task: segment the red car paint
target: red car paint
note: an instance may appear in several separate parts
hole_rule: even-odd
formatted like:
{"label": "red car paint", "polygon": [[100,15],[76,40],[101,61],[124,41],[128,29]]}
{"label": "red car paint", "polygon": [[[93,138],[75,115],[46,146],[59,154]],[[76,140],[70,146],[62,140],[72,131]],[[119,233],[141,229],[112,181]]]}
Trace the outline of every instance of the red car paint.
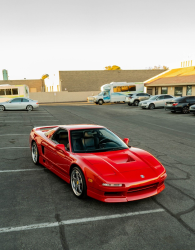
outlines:
{"label": "red car paint", "polygon": [[[165,168],[163,166],[156,158],[146,151],[132,147],[121,150],[101,152],[89,153],[73,153],[70,137],[70,130],[88,129],[103,128],[105,127],[94,125],[83,125],[67,125],[59,126],[39,127],[35,128],[31,131],[29,141],[31,146],[33,141],[35,141],[38,147],[39,155],[39,163],[49,169],[68,183],[70,183],[70,177],[71,167],[77,165],[82,171],[84,175],[87,187],[87,195],[103,202],[124,202],[142,199],[155,195],[163,191],[165,187],[164,182],[167,176]],[[69,138],[69,146],[70,150],[64,152],[59,144],[57,145],[50,139],[52,135],[59,127],[67,130]],[[114,187],[102,186],[103,183],[115,184],[123,183],[122,187]],[[44,146],[44,154],[42,149]]]}

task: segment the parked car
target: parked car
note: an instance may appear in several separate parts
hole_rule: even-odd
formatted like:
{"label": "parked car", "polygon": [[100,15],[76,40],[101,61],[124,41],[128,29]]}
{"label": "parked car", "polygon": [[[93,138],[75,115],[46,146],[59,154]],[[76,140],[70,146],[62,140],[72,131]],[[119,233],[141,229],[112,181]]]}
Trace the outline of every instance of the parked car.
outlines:
{"label": "parked car", "polygon": [[36,100],[32,100],[28,98],[14,98],[5,102],[0,103],[0,111],[9,110],[22,110],[33,111],[31,110],[35,109],[39,107],[38,101]]}
{"label": "parked car", "polygon": [[128,103],[129,106],[133,105],[132,104],[136,106],[138,106],[140,101],[146,100],[150,98],[150,94],[144,93],[138,93],[136,94],[132,94],[126,97],[125,102]]}
{"label": "parked car", "polygon": [[146,151],[133,147],[128,146],[129,139],[125,138],[122,140],[112,132],[103,126],[82,124],[78,125],[45,126],[33,128],[29,139],[33,162],[37,165],[40,163],[71,185],[72,191],[77,198],[84,198],[88,196],[104,202],[124,202],[142,199],[155,195],[164,190],[165,186],[164,182],[167,176],[164,166],[152,155]]}
{"label": "parked car", "polygon": [[193,113],[195,116],[195,105],[190,106],[190,110],[189,108],[190,113]]}
{"label": "parked car", "polygon": [[189,113],[189,107],[193,105],[194,103],[195,105],[195,96],[185,96],[183,97],[179,97],[177,98],[173,101],[167,102],[165,108],[165,110],[171,111],[173,113],[177,113],[175,112],[179,111],[185,114],[188,113]]}
{"label": "parked car", "polygon": [[162,95],[156,95],[151,97],[146,101],[141,101],[139,104],[139,106],[143,109],[149,109],[160,108],[164,108],[166,102],[168,101],[172,101],[174,98],[175,97],[170,95],[164,94],[160,94]]}

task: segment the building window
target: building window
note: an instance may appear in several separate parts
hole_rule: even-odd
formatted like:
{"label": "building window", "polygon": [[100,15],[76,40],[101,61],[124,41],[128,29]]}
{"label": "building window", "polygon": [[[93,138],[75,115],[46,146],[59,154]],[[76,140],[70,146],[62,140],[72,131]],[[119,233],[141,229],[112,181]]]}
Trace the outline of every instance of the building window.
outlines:
{"label": "building window", "polygon": [[186,93],[187,97],[189,95],[192,95],[192,86],[187,86]]}
{"label": "building window", "polygon": [[182,96],[183,91],[183,87],[175,87],[175,91],[174,95],[177,96]]}
{"label": "building window", "polygon": [[168,88],[166,87],[162,87],[161,90],[161,94],[167,94],[168,92]]}
{"label": "building window", "polygon": [[155,87],[155,95],[158,95],[158,87]]}

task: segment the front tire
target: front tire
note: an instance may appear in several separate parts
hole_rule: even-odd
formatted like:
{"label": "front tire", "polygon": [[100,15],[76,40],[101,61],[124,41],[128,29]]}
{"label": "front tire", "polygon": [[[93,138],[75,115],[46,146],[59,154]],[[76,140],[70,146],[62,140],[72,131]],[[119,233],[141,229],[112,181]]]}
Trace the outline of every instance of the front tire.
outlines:
{"label": "front tire", "polygon": [[31,154],[32,152],[32,159],[34,164],[37,165],[39,164],[39,154],[37,145],[35,141],[33,141],[32,146],[31,152],[32,150]]}
{"label": "front tire", "polygon": [[98,102],[99,105],[102,105],[103,104],[103,100],[101,98]]}
{"label": "front tire", "polygon": [[155,106],[153,103],[149,105],[149,109],[152,110],[156,107]]}
{"label": "front tire", "polygon": [[134,101],[134,106],[138,106],[139,105],[139,101],[137,100]]}
{"label": "front tire", "polygon": [[189,113],[189,108],[185,106],[184,108],[183,106],[182,113],[185,114]]}
{"label": "front tire", "polygon": [[29,105],[26,107],[27,111],[32,111],[33,109],[32,105]]}
{"label": "front tire", "polygon": [[0,111],[4,111],[5,109],[6,108],[2,105],[0,105]]}
{"label": "front tire", "polygon": [[71,177],[70,179],[71,183],[71,187],[73,192],[76,197],[81,199],[82,198],[86,198],[87,196],[87,188],[84,175],[83,174],[80,168],[78,167],[74,167],[71,172]]}

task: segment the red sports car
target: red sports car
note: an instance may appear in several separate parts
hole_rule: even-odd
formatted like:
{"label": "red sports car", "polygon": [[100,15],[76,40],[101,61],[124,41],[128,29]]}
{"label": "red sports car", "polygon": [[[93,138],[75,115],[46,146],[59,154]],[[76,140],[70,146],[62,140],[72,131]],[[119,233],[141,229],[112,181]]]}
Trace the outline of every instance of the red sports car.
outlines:
{"label": "red sports car", "polygon": [[160,193],[165,187],[164,182],[167,176],[166,171],[162,164],[153,156],[149,153],[140,149],[128,146],[129,139],[125,138],[123,141],[112,132],[103,126],[82,124],[84,125],[66,125],[60,126],[38,127],[34,128],[30,134],[30,145],[32,153],[32,159],[35,164],[39,163],[49,169],[65,181],[70,183],[74,194],[79,198],[83,198],[89,196],[104,202],[126,202],[146,198]]}

